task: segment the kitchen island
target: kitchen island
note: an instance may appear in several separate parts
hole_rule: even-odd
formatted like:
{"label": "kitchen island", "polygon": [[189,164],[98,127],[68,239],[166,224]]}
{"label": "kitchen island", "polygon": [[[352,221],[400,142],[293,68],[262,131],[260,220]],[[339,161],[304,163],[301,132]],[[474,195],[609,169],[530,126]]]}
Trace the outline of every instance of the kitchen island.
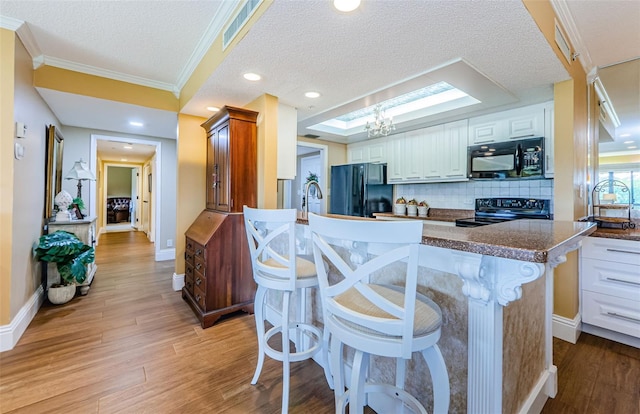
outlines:
{"label": "kitchen island", "polygon": [[[548,397],[555,396],[557,385],[556,368],[552,362],[553,269],[566,260],[567,253],[580,247],[581,240],[596,230],[595,223],[539,220],[517,220],[487,226],[472,228],[449,227],[425,223],[420,257],[419,291],[436,301],[443,311],[443,325],[440,346],[449,370],[451,389],[450,412],[497,413],[539,412]],[[407,379],[407,389],[427,407],[432,406],[429,378],[426,367],[418,357],[411,364],[416,374]],[[388,361],[375,361],[372,376],[392,375],[393,365]],[[390,274],[382,283],[402,284],[400,279]],[[318,309],[312,309],[314,318],[321,321],[322,317]],[[310,252],[310,243],[301,242],[302,248]],[[301,226],[304,236],[308,240],[308,228]],[[385,404],[371,399],[370,403],[375,410],[375,404]],[[304,218],[299,218],[298,224],[308,224]]]}

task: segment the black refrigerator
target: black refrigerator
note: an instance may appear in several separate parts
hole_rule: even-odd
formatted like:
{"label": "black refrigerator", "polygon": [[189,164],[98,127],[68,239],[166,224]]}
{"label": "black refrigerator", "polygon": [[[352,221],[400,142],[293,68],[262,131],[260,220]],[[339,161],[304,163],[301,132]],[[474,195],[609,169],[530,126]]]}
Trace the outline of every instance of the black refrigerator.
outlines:
{"label": "black refrigerator", "polygon": [[386,164],[379,164],[365,163],[331,166],[331,186],[330,213],[364,217],[373,217],[373,213],[380,212],[392,212],[393,185],[386,183]]}

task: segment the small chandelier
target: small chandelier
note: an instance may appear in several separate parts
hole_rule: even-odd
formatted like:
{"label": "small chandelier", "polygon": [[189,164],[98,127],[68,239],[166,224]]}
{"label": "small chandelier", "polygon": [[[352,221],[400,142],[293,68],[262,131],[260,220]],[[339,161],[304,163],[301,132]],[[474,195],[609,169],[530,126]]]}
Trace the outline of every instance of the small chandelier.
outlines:
{"label": "small chandelier", "polygon": [[370,124],[367,120],[365,127],[369,138],[377,137],[386,136],[396,129],[391,117],[385,119],[380,103],[374,107],[374,123]]}

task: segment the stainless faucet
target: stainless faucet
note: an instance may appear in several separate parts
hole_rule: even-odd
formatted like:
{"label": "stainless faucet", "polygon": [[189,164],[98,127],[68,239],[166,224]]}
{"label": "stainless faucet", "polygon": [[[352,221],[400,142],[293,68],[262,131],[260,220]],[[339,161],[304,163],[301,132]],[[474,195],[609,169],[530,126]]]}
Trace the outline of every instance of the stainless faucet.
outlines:
{"label": "stainless faucet", "polygon": [[311,180],[306,183],[305,188],[305,194],[303,202],[304,217],[306,218],[308,217],[309,195],[309,190],[313,185],[316,189],[317,193],[317,197],[318,199],[322,199],[323,197],[321,189],[317,181],[313,180]]}

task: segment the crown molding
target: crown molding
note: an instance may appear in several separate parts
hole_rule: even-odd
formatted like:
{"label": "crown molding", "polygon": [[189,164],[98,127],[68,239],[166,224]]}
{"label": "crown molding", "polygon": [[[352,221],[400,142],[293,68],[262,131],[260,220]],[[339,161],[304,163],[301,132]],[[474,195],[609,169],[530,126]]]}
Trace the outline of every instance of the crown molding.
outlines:
{"label": "crown molding", "polygon": [[175,87],[179,93],[185,85],[213,43],[217,36],[221,33],[224,26],[234,11],[241,1],[236,0],[234,1],[225,1],[221,2],[221,6],[215,14],[214,19],[211,21],[196,47],[193,51],[178,77]]}
{"label": "crown molding", "polygon": [[39,68],[43,62],[43,55],[28,25],[23,21],[4,16],[0,16],[0,27],[14,31],[19,38],[32,59],[33,69]]}
{"label": "crown molding", "polygon": [[8,30],[15,31],[24,24],[24,21],[5,16],[0,15],[0,28],[6,29]]}
{"label": "crown molding", "polygon": [[88,65],[78,63],[52,57],[45,55],[43,61],[46,65],[68,70],[87,74],[115,80],[168,91],[173,93],[175,86],[169,83],[156,81],[141,77],[129,75]]}
{"label": "crown molding", "polygon": [[566,0],[550,0],[553,9],[565,32],[574,48],[574,52],[578,54],[578,58],[586,74],[589,73],[593,70],[593,62],[587,48],[584,43],[569,9]]}

